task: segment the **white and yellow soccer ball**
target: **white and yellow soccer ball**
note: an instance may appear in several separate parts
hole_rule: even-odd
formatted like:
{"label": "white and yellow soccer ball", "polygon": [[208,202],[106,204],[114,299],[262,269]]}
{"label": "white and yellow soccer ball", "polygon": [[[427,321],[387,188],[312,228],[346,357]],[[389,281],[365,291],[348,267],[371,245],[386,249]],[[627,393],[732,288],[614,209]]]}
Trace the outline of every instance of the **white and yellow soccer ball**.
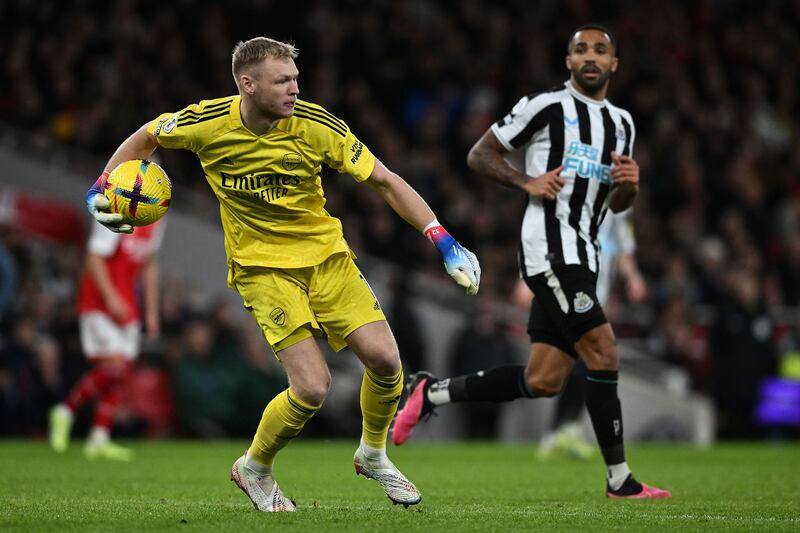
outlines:
{"label": "white and yellow soccer ball", "polygon": [[127,223],[133,226],[144,226],[154,223],[165,215],[171,202],[171,182],[164,170],[157,164],[147,160],[129,160],[114,168],[107,178],[103,193],[109,201],[109,211],[123,215],[123,223]]}

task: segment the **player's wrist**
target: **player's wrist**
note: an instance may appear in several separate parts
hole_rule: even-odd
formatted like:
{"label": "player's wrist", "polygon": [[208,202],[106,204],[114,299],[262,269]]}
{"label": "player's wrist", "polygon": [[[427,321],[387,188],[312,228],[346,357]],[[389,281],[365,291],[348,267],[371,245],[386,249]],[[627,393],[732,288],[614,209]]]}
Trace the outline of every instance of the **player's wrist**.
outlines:
{"label": "player's wrist", "polygon": [[100,175],[96,181],[95,184],[101,188],[105,187],[107,181],[110,175],[110,171],[104,170]]}
{"label": "player's wrist", "polygon": [[89,211],[93,213],[96,209],[94,203],[94,197],[98,194],[102,194],[106,184],[109,174],[109,172],[104,170],[91,187],[87,190],[86,199],[86,204]]}
{"label": "player's wrist", "polygon": [[444,255],[450,250],[451,250],[456,241],[444,228],[438,221],[439,220],[435,219],[423,229],[423,233],[434,245],[441,254]]}
{"label": "player's wrist", "polygon": [[516,188],[528,193],[528,189],[531,183],[534,183],[537,178],[528,175],[523,173],[518,172],[514,172],[514,174],[509,177],[509,185]]}

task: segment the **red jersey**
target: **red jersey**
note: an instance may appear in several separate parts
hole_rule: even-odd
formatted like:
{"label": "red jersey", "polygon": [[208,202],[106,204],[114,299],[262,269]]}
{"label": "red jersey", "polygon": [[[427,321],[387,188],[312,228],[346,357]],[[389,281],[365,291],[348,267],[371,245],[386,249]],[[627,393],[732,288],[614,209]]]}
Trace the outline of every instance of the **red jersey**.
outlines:
{"label": "red jersey", "polygon": [[[140,321],[141,311],[136,292],[138,279],[142,268],[150,257],[157,252],[163,239],[164,226],[163,219],[153,224],[136,228],[133,234],[121,234],[112,232],[93,220],[92,232],[87,245],[88,251],[105,258],[111,282],[127,304],[129,312],[122,322],[122,325]],[[109,313],[102,296],[88,269],[84,269],[80,282],[78,297],[78,315],[90,312],[98,312]]]}

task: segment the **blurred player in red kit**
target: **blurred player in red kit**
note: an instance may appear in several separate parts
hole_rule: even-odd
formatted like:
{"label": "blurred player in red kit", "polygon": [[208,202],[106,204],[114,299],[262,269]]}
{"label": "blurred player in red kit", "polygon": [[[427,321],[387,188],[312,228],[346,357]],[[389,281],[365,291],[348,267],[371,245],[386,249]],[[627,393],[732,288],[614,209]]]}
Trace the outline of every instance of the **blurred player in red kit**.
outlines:
{"label": "blurred player in red kit", "polygon": [[[50,413],[49,439],[54,451],[63,452],[68,448],[74,416],[78,409],[90,402],[96,403],[91,429],[83,451],[88,459],[103,458],[118,460],[132,460],[132,451],[110,441],[110,435],[115,414],[122,400],[124,386],[132,374],[134,364],[140,350],[143,323],[146,336],[152,339],[158,338],[160,327],[158,308],[158,270],[156,255],[163,239],[164,219],[157,223],[139,228],[133,234],[115,233],[94,221],[87,247],[86,265],[80,282],[78,297],[78,313],[82,349],[91,366],[70,391],[65,401],[53,407]],[[139,303],[138,290],[141,285],[143,308]]]}

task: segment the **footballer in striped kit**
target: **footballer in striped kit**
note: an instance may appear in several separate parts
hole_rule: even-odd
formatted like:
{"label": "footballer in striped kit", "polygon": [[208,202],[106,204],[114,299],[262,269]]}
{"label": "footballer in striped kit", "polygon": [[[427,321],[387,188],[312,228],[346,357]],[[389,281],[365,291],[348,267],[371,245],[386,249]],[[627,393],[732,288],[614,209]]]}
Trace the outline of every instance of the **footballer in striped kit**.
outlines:
{"label": "footballer in striped kit", "polygon": [[152,224],[165,215],[170,204],[171,198],[171,183],[165,171],[158,165],[150,161],[137,159],[124,162],[118,166],[109,174],[103,187],[104,194],[109,201],[111,211],[122,215],[124,223],[134,226],[144,226]]}

